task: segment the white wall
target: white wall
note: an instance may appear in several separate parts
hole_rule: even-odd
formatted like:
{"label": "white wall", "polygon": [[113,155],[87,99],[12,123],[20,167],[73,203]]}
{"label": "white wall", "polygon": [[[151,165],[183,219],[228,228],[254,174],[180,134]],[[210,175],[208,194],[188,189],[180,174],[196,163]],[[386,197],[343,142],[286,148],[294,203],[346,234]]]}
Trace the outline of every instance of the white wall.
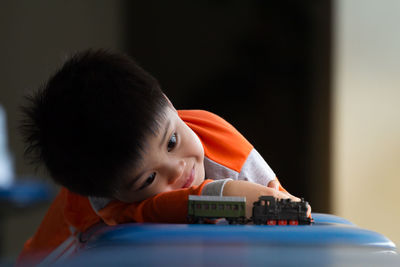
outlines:
{"label": "white wall", "polygon": [[[0,104],[4,106],[7,112],[9,133],[10,149],[15,158],[18,176],[33,174],[31,169],[22,158],[23,146],[17,128],[19,119],[18,106],[21,102],[23,94],[41,84],[62,62],[65,57],[75,51],[92,47],[114,48],[119,50],[123,49],[124,44],[122,16],[124,12],[121,1],[94,0],[48,1],[43,0],[33,1],[10,0],[1,2],[0,13]],[[2,218],[1,237],[1,258],[11,258],[15,257],[26,239],[34,233],[46,210],[46,206],[40,208],[16,213]]]}
{"label": "white wall", "polygon": [[334,32],[335,48],[334,61],[333,128],[333,202],[334,213],[349,219],[360,226],[382,233],[400,245],[400,82],[400,0],[337,0],[335,11],[335,27]]}

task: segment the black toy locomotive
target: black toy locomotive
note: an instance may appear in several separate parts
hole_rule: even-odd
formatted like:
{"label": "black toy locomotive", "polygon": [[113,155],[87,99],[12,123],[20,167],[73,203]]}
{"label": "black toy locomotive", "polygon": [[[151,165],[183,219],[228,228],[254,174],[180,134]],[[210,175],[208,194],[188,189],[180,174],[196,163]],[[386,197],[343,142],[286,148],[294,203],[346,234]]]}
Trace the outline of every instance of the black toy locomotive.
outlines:
{"label": "black toy locomotive", "polygon": [[189,196],[188,209],[188,221],[191,223],[198,223],[211,222],[216,219],[224,218],[231,224],[244,224],[252,221],[255,224],[278,225],[286,225],[311,224],[313,221],[311,217],[307,217],[308,202],[303,199],[299,202],[294,202],[289,199],[284,199],[278,200],[271,196],[261,196],[258,201],[254,202],[253,207],[251,220],[245,218],[246,197],[229,197],[207,196],[194,196]]}
{"label": "black toy locomotive", "polygon": [[308,224],[312,223],[312,218],[307,216],[308,203],[303,199],[299,202],[294,202],[289,199],[282,199],[278,200],[273,197],[269,196],[261,196],[258,201],[254,202],[252,214],[252,220],[254,224],[281,225],[288,225]]}

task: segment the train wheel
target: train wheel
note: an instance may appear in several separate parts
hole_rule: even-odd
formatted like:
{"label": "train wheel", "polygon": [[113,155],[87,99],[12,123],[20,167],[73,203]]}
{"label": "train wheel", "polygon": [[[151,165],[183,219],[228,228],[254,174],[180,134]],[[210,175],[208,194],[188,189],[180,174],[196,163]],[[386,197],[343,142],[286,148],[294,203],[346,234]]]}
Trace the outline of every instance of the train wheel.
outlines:
{"label": "train wheel", "polygon": [[276,220],[267,220],[267,225],[276,225]]}
{"label": "train wheel", "polygon": [[287,220],[279,220],[278,223],[278,225],[287,225]]}
{"label": "train wheel", "polygon": [[217,220],[210,219],[208,218],[204,218],[204,222],[202,223],[207,224],[215,224]]}
{"label": "train wheel", "polygon": [[289,225],[297,225],[300,223],[296,220],[290,220],[289,223]]}

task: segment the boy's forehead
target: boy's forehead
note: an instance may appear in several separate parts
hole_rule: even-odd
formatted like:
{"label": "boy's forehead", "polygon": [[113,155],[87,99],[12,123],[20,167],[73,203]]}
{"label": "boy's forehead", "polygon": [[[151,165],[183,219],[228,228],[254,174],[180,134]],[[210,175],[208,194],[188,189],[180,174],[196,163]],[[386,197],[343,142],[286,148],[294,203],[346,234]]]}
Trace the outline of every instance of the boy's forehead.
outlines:
{"label": "boy's forehead", "polygon": [[155,136],[160,138],[164,133],[167,129],[166,128],[170,125],[172,121],[175,121],[177,117],[177,112],[172,106],[168,105],[161,111],[160,111],[159,115],[155,122],[156,124],[156,130],[154,133]]}
{"label": "boy's forehead", "polygon": [[130,172],[130,178],[128,179],[130,183],[135,182],[136,178],[140,176],[145,168],[149,164],[156,158],[158,153],[160,153],[159,149],[162,149],[159,145],[161,141],[167,133],[168,129],[175,118],[175,112],[172,108],[168,107],[162,111],[156,121],[156,125],[155,129],[152,133],[145,136],[143,141],[142,148],[139,154],[139,158],[132,164],[132,168]]}

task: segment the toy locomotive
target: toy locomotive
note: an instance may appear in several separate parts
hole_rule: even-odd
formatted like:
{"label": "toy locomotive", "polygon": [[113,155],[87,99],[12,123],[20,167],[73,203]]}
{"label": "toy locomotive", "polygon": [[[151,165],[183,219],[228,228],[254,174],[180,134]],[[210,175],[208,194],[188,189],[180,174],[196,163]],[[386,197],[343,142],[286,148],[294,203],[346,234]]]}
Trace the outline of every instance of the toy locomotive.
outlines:
{"label": "toy locomotive", "polygon": [[258,201],[253,203],[252,215],[251,220],[248,220],[245,215],[246,205],[246,197],[203,196],[191,195],[190,194],[188,204],[188,219],[189,223],[212,223],[219,219],[224,218],[231,224],[245,224],[252,221],[255,224],[278,225],[286,225],[311,224],[313,221],[311,217],[307,217],[307,211],[308,203],[303,199],[299,202],[294,202],[289,199],[284,199],[278,200],[271,196],[260,196]]}
{"label": "toy locomotive", "polygon": [[252,219],[254,224],[281,225],[285,225],[312,224],[312,218],[307,216],[308,203],[303,199],[299,202],[294,202],[289,199],[282,199],[278,200],[273,197],[269,196],[260,196],[258,201],[254,202],[253,206],[252,215]]}

